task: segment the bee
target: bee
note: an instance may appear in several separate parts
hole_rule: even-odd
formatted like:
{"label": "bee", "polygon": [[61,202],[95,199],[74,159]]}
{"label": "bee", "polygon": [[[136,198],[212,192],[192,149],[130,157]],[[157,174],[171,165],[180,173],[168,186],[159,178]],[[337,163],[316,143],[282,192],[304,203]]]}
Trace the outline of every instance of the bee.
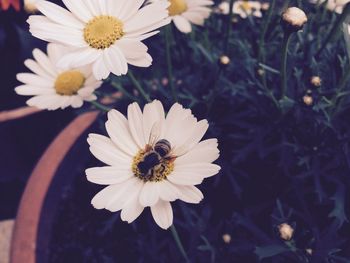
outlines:
{"label": "bee", "polygon": [[154,174],[154,169],[159,169],[160,173],[161,173],[165,170],[165,166],[162,163],[164,160],[171,159],[170,155],[171,149],[171,145],[169,141],[165,139],[161,139],[154,144],[154,146],[148,144],[146,148],[149,148],[142,161],[138,163],[138,165],[137,166],[140,172],[143,177],[150,177]]}

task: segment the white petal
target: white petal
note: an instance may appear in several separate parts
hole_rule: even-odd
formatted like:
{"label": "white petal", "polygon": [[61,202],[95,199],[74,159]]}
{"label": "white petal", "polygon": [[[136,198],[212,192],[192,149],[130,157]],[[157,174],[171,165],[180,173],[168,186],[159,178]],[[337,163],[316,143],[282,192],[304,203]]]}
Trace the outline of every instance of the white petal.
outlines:
{"label": "white petal", "polygon": [[121,218],[122,220],[127,222],[130,223],[132,222],[139,217],[139,215],[143,212],[144,208],[139,202],[138,198],[138,194],[136,197],[131,200],[129,200],[121,212]]}
{"label": "white petal", "polygon": [[20,95],[30,96],[48,94],[54,94],[56,93],[54,89],[48,88],[39,87],[27,85],[22,85],[15,88],[16,93]]}
{"label": "white petal", "polygon": [[26,67],[32,71],[34,73],[42,77],[51,80],[53,83],[54,81],[54,77],[56,77],[52,75],[38,64],[37,62],[31,59],[26,59],[24,63]]}
{"label": "white petal", "polygon": [[53,64],[45,53],[38,49],[34,49],[33,52],[34,59],[35,59],[40,66],[44,69],[53,77],[57,76],[57,70]]}
{"label": "white petal", "polygon": [[159,186],[158,188],[160,200],[161,199],[165,201],[174,201],[179,198],[179,193],[178,188],[167,180],[162,180],[164,181],[159,182]]}
{"label": "white petal", "polygon": [[198,174],[206,178],[215,175],[220,171],[221,167],[215,164],[209,163],[192,163],[190,164],[176,165],[175,168],[176,173],[191,173]]}
{"label": "white petal", "polygon": [[54,84],[51,80],[45,78],[34,74],[28,73],[20,73],[16,75],[17,79],[23,83],[27,84],[31,86],[45,88],[53,88]]}
{"label": "white petal", "polygon": [[84,27],[83,23],[75,18],[70,12],[63,8],[55,4],[48,1],[39,1],[36,5],[40,12],[44,14],[46,16],[51,20],[59,24],[79,29],[83,29]]}
{"label": "white petal", "polygon": [[91,182],[96,184],[105,185],[118,184],[125,181],[133,176],[133,174],[130,168],[129,169],[125,169],[116,167],[107,166],[105,167],[100,167],[90,168],[85,171],[87,176],[87,180]]}
{"label": "white petal", "polygon": [[191,135],[184,140],[183,143],[176,145],[176,149],[174,150],[174,154],[178,156],[182,156],[181,155],[186,153],[192,149],[193,147],[197,145],[202,138],[206,132],[209,126],[207,120],[202,120],[197,123],[191,133]]}
{"label": "white petal", "polygon": [[112,140],[117,146],[119,148],[127,154],[133,157],[134,157],[139,150],[139,149],[136,144],[131,135],[127,120],[120,112],[115,110],[111,110],[108,114],[108,120],[106,123],[106,129],[109,135]]}
{"label": "white petal", "polygon": [[93,73],[96,79],[99,80],[105,79],[109,76],[110,72],[106,66],[104,62],[103,56],[100,56],[95,62],[93,65]]}
{"label": "white petal", "polygon": [[64,3],[71,12],[80,19],[86,23],[87,22],[93,18],[93,16],[87,7],[85,6],[86,0],[63,0]]}
{"label": "white petal", "polygon": [[126,169],[131,167],[132,161],[132,157],[127,155],[119,149],[116,146],[108,137],[103,136],[96,134],[89,134],[88,141],[90,146],[90,150],[96,158],[105,163],[112,166],[116,166],[121,167]]}
{"label": "white petal", "polygon": [[158,189],[159,183],[157,182],[146,182],[143,187],[140,194],[139,201],[141,205],[145,207],[154,205],[158,202],[159,198],[159,194]]}
{"label": "white petal", "polygon": [[119,46],[114,45],[109,48],[104,50],[103,54],[104,60],[104,62],[109,71],[118,76],[124,75],[127,73],[128,69],[127,62],[125,57],[118,47]]}
{"label": "white petal", "polygon": [[167,179],[171,182],[177,185],[196,185],[201,184],[205,177],[197,173],[189,172],[178,172],[174,171],[169,175],[168,175]]}
{"label": "white petal", "polygon": [[85,48],[76,50],[78,51],[68,52],[62,56],[60,60],[58,61],[57,66],[64,69],[67,68],[75,68],[85,66],[94,62],[100,57],[102,56],[102,55],[101,51],[93,49],[89,47]]}
{"label": "white petal", "polygon": [[127,183],[122,183],[122,186],[119,191],[110,201],[107,205],[106,208],[110,211],[115,212],[120,210],[124,207],[126,206],[129,201],[134,199],[136,195],[140,192],[142,188],[144,183],[139,179],[135,177],[133,177],[133,178],[127,181],[125,182]]}
{"label": "white petal", "polygon": [[148,142],[151,135],[152,137],[151,132],[154,127],[155,124],[159,126],[158,128],[157,126],[158,132],[158,134],[153,134],[159,138],[157,139],[161,139],[164,137],[162,137],[164,133],[164,128],[163,127],[165,123],[165,115],[163,106],[161,102],[157,100],[154,100],[154,101],[145,105],[143,113],[143,127],[144,137]]}
{"label": "white petal", "polygon": [[128,106],[128,120],[130,131],[135,141],[141,150],[142,149],[146,146],[146,141],[144,137],[142,120],[143,118],[141,110],[138,104],[137,103],[133,103]]}
{"label": "white petal", "polygon": [[215,161],[219,156],[218,144],[217,139],[209,139],[204,141],[203,141],[198,144],[191,150],[185,154],[179,157],[175,160],[175,164],[179,164],[200,163],[210,163]]}
{"label": "white petal", "polygon": [[190,22],[183,17],[181,16],[175,16],[173,19],[175,25],[179,30],[180,31],[184,33],[190,33],[192,31],[192,27]]}
{"label": "white petal", "polygon": [[198,204],[204,197],[202,193],[197,187],[193,186],[178,186],[179,198],[181,200],[188,203],[194,204]]}
{"label": "white petal", "polygon": [[151,212],[154,219],[157,224],[163,229],[168,229],[173,223],[173,213],[172,208],[170,202],[159,200],[157,204],[151,207]]}

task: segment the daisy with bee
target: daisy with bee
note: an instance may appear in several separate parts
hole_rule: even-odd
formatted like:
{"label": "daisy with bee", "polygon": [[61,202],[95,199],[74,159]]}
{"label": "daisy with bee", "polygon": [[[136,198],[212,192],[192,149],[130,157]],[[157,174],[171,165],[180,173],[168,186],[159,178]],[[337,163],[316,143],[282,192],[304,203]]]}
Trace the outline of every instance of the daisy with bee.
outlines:
{"label": "daisy with bee", "polygon": [[178,199],[188,203],[199,203],[203,198],[203,193],[195,186],[202,183],[205,178],[213,176],[219,172],[220,166],[212,163],[219,157],[218,143],[216,139],[209,139],[201,141],[209,126],[206,120],[198,121],[189,109],[185,109],[178,103],[174,104],[166,116],[162,103],[156,100],[147,104],[142,111],[137,103],[129,104],[127,118],[117,110],[109,111],[106,126],[109,137],[96,134],[90,134],[88,139],[90,150],[96,158],[108,165],[104,167],[95,167],[86,170],[87,178],[90,182],[107,186],[92,199],[92,205],[98,209],[106,209],[113,212],[121,211],[121,220],[131,223],[143,212],[144,208],[149,207],[156,223],[163,229],[169,228],[173,222],[173,214],[171,203]]}

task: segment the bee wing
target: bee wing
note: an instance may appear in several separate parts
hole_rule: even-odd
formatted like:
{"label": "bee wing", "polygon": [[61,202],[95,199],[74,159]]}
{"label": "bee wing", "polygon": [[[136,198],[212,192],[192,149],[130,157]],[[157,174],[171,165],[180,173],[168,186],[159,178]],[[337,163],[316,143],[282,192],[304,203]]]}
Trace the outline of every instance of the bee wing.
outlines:
{"label": "bee wing", "polygon": [[[173,148],[169,154],[169,156],[173,156],[174,158],[176,155],[176,158],[180,157],[186,154],[187,153],[186,149],[188,149],[184,146],[180,146],[182,147],[177,147]],[[175,151],[178,154],[174,154]]]}
{"label": "bee wing", "polygon": [[161,126],[159,121],[158,121],[154,123],[151,130],[148,142],[148,146],[149,145],[153,147],[159,139],[159,138],[161,131]]}

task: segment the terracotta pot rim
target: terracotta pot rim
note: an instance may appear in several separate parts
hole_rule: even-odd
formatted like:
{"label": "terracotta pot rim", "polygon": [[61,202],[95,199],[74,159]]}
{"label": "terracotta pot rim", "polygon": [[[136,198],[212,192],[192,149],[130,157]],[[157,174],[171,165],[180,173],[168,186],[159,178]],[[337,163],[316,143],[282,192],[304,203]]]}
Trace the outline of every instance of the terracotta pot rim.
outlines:
{"label": "terracotta pot rim", "polygon": [[94,111],[85,113],[75,118],[54,140],[47,149],[37,164],[32,173],[27,184],[21,199],[17,215],[11,244],[10,259],[10,263],[36,263],[36,245],[38,237],[38,232],[41,214],[45,199],[52,181],[61,163],[64,159],[66,155],[78,139],[92,124],[96,119],[99,112]]}

